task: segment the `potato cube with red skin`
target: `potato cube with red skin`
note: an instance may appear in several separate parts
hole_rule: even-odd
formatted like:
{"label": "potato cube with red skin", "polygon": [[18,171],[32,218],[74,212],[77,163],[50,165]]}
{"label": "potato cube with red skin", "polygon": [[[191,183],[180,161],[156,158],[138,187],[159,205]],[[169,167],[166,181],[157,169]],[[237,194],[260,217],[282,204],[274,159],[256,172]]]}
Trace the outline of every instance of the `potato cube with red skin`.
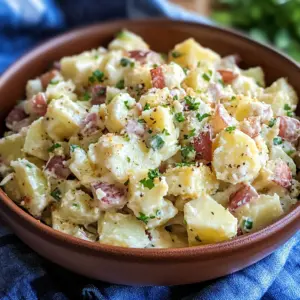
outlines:
{"label": "potato cube with red skin", "polygon": [[212,118],[212,120],[211,122],[214,134],[216,134],[223,130],[224,129],[229,126],[233,126],[237,124],[236,120],[232,117],[230,115],[221,103],[216,106],[215,112]]}
{"label": "potato cube with red skin", "polygon": [[279,118],[280,122],[279,129],[279,136],[286,140],[290,142],[294,142],[297,141],[300,135],[300,121],[294,118],[289,117],[285,116],[280,116]]}

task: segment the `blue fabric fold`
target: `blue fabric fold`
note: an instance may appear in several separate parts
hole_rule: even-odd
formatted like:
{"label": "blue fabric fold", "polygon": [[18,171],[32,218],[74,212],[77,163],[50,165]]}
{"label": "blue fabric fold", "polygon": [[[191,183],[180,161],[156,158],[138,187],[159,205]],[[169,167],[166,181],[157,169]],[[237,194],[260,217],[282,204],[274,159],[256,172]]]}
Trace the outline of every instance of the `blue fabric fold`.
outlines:
{"label": "blue fabric fold", "polygon": [[[0,223],[0,299],[120,299],[124,300],[143,299],[216,299],[222,300],[241,299],[253,300],[258,299],[300,299],[300,231],[284,245],[272,254],[261,261],[243,270],[222,278],[203,283],[181,286],[167,287],[163,286],[143,287],[135,287],[115,285],[88,279],[64,269],[42,258],[19,240],[4,224]],[[107,20],[122,18],[140,18],[165,16],[170,18],[200,22],[211,23],[208,19],[186,11],[163,0],[86,0],[82,1],[66,0],[1,0],[0,5],[0,74],[14,61],[26,51],[45,39],[76,26]]]}

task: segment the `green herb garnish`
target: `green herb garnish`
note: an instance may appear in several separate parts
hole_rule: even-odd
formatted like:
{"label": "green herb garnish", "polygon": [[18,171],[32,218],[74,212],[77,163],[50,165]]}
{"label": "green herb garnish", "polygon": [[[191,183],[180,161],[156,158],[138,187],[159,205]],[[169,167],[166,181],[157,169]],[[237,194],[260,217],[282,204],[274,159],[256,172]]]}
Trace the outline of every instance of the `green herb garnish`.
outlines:
{"label": "green herb garnish", "polygon": [[196,136],[195,135],[196,129],[195,128],[191,130],[190,130],[188,134],[186,135],[184,135],[184,139],[188,139],[188,138]]}
{"label": "green herb garnish", "polygon": [[178,122],[183,122],[185,119],[185,117],[183,113],[181,112],[177,113],[175,115],[175,120]]}
{"label": "green herb garnish", "polygon": [[57,143],[54,144],[50,147],[48,148],[48,152],[52,152],[56,149],[61,147],[61,144]]}
{"label": "green herb garnish", "polygon": [[184,67],[182,68],[185,74],[186,76],[189,70],[187,67]]}
{"label": "green herb garnish", "polygon": [[122,58],[120,61],[120,65],[123,67],[128,67],[126,66],[130,65],[130,67],[134,67],[134,61],[133,63],[130,59],[126,58]]}
{"label": "green herb garnish", "polygon": [[62,197],[61,192],[58,188],[55,188],[50,194],[54,199],[58,201],[61,200]]}
{"label": "green herb garnish", "polygon": [[155,135],[151,137],[150,142],[150,146],[153,150],[157,150],[161,149],[164,145],[165,143],[163,139],[162,139],[160,135]]}
{"label": "green herb garnish", "polygon": [[195,153],[195,151],[193,147],[194,146],[189,145],[187,146],[185,146],[181,148],[181,155],[184,161],[185,161],[194,157]]}
{"label": "green herb garnish", "polygon": [[248,232],[252,229],[253,225],[253,222],[251,218],[245,218],[247,219],[243,220],[242,226],[244,231]]}
{"label": "green herb garnish", "polygon": [[173,58],[178,58],[182,56],[183,54],[178,51],[173,51],[171,54]]}
{"label": "green herb garnish", "polygon": [[231,133],[236,129],[236,126],[230,126],[226,128],[225,131]]}
{"label": "green herb garnish", "polygon": [[145,122],[145,120],[141,119],[136,120],[138,121],[138,123],[144,124]]}
{"label": "green herb garnish", "polygon": [[120,89],[124,89],[125,85],[124,84],[124,80],[123,79],[121,80],[116,84],[116,88]]}
{"label": "green herb garnish", "polygon": [[51,80],[49,84],[52,85],[56,85],[61,81],[57,80]]}
{"label": "green herb garnish", "polygon": [[127,100],[125,101],[124,102],[125,107],[126,107],[129,111],[130,107]]}
{"label": "green herb garnish", "polygon": [[292,109],[291,108],[288,104],[284,104],[284,110],[288,111]]}
{"label": "green herb garnish", "polygon": [[81,148],[77,145],[71,144],[70,147],[70,151],[73,152],[76,150],[74,149]]}
{"label": "green herb garnish", "polygon": [[162,133],[166,135],[166,136],[170,136],[170,133],[165,129],[163,129]]}
{"label": "green herb garnish", "polygon": [[194,111],[198,109],[200,105],[200,102],[196,102],[195,99],[190,96],[186,96],[185,98],[184,96],[184,99],[189,109],[189,110],[193,110]]}
{"label": "green herb garnish", "polygon": [[127,156],[127,162],[130,163],[131,161],[130,157]]}
{"label": "green herb garnish", "polygon": [[210,81],[210,76],[208,74],[204,73],[203,72],[202,78],[207,81]]}
{"label": "green herb garnish", "polygon": [[270,128],[272,128],[276,123],[276,118],[273,118],[269,121],[268,126]]}
{"label": "green herb garnish", "polygon": [[206,113],[202,114],[202,115],[198,113],[197,114],[196,116],[199,122],[200,122],[204,119],[211,116],[210,114]]}
{"label": "green herb garnish", "polygon": [[178,100],[178,95],[174,95],[173,98],[173,100]]}
{"label": "green herb garnish", "polygon": [[158,170],[159,169],[150,169],[148,172],[148,178],[145,178],[140,181],[141,184],[145,187],[149,189],[152,189],[154,186],[154,179],[160,176],[160,174]]}
{"label": "green herb garnish", "polygon": [[283,143],[282,138],[280,137],[275,137],[273,140],[273,144],[275,145],[279,145]]}
{"label": "green herb garnish", "polygon": [[83,101],[89,101],[91,99],[91,95],[87,92],[85,92],[80,100]]}
{"label": "green herb garnish", "polygon": [[151,108],[149,104],[147,103],[146,103],[143,109],[143,111],[149,110]]}
{"label": "green herb garnish", "polygon": [[95,81],[102,82],[103,82],[104,78],[104,73],[102,71],[98,70],[95,71],[91,74],[93,75],[89,77],[89,82],[92,83],[97,82]]}
{"label": "green herb garnish", "polygon": [[128,134],[126,134],[122,137],[126,140],[124,141],[128,141],[129,143],[130,139],[130,138]]}

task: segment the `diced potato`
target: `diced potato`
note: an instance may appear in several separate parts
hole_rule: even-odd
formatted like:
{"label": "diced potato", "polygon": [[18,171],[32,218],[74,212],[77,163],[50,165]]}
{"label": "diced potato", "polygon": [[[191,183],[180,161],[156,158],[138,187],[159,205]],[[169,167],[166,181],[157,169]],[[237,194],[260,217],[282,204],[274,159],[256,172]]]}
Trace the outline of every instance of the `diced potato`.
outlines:
{"label": "diced potato", "polygon": [[47,87],[46,92],[45,92],[47,100],[50,101],[54,99],[59,99],[65,96],[73,101],[77,100],[77,95],[74,93],[75,87],[74,83],[70,80],[66,81],[57,81],[59,82],[54,81],[54,83],[50,83]]}
{"label": "diced potato", "polygon": [[235,126],[237,123],[237,121],[232,117],[230,115],[221,103],[216,106],[216,109],[211,122],[214,134],[217,134],[224,129],[229,126]]}
{"label": "diced potato", "polygon": [[174,217],[177,213],[177,209],[173,205],[171,201],[163,199],[165,195],[166,197],[168,190],[168,186],[165,177],[157,177],[152,180],[154,185],[152,188],[146,187],[140,181],[146,179],[148,175],[146,170],[146,172],[141,172],[130,177],[129,186],[129,191],[128,206],[134,213],[136,217],[144,221],[147,227],[151,228],[163,225],[170,219]]}
{"label": "diced potato", "polygon": [[271,105],[275,116],[287,115],[286,114],[285,105],[288,105],[294,111],[298,102],[298,97],[295,91],[291,85],[289,84],[285,78],[280,78],[271,85],[270,87],[266,88],[264,93],[259,99],[259,100],[269,104]]}
{"label": "diced potato", "polygon": [[225,208],[227,208],[229,203],[230,196],[234,194],[235,192],[239,190],[241,185],[239,184],[235,185],[231,185],[227,188],[225,190],[219,191],[212,195],[212,197],[216,202],[220,204]]}
{"label": "diced potato", "polygon": [[161,157],[158,155],[154,155],[150,150],[150,152],[142,141],[132,138],[129,140],[126,138],[112,134],[106,134],[101,137],[97,143],[90,146],[88,154],[90,161],[96,166],[97,170],[100,174],[104,174],[109,170],[115,177],[119,181],[123,183],[128,179],[130,174],[132,174],[141,169],[151,169],[156,168],[160,165]]}
{"label": "diced potato", "polygon": [[35,78],[37,79],[30,80],[27,82],[26,87],[26,97],[28,100],[32,98],[34,95],[38,94],[38,93],[43,91],[43,88],[41,80],[39,78]]}
{"label": "diced potato", "polygon": [[0,160],[3,160],[5,164],[9,165],[11,161],[24,157],[23,146],[24,148],[25,137],[24,133],[19,133],[15,134],[9,135],[0,139]]}
{"label": "diced potato", "polygon": [[186,247],[188,246],[187,239],[182,238],[182,236],[168,232],[167,230],[162,227],[151,229],[148,230],[151,236],[151,246],[157,248],[173,248]]}
{"label": "diced potato", "polygon": [[144,107],[147,103],[151,108],[160,105],[168,104],[168,99],[170,91],[169,90],[166,86],[165,88],[161,89],[151,89],[146,93],[142,95],[139,101],[139,103]]}
{"label": "diced potato", "polygon": [[78,55],[71,56],[67,57],[63,57],[60,62],[61,66],[61,72],[64,77],[73,81],[77,85],[87,85],[89,81],[89,77],[91,76],[94,71],[103,69],[104,60],[106,51],[102,49],[98,50],[86,51]]}
{"label": "diced potato", "polygon": [[52,223],[52,228],[54,229],[73,236],[81,239],[94,242],[95,240],[96,242],[96,235],[88,232],[81,227],[70,222],[66,220],[61,217],[58,211],[54,210],[51,215]]}
{"label": "diced potato", "polygon": [[136,91],[136,95],[138,96],[139,95],[143,92],[152,87],[151,79],[150,70],[149,66],[145,65],[136,65],[135,68],[131,68],[126,71],[124,79],[124,83],[126,87],[128,87],[129,91]]}
{"label": "diced potato", "polygon": [[282,160],[287,163],[287,164],[291,170],[293,175],[296,175],[296,166],[292,158],[288,155],[285,152],[280,146],[276,146],[274,144],[271,148],[270,157],[271,160],[281,159]]}
{"label": "diced potato", "polygon": [[121,66],[120,62],[123,56],[123,51],[117,50],[116,51],[112,51],[107,54],[105,58],[105,65],[103,70],[104,72],[107,76],[107,83],[110,85],[115,86],[118,82],[124,78],[124,67]]}
{"label": "diced potato", "polygon": [[261,166],[265,166],[267,162],[269,159],[269,150],[265,140],[260,135],[256,137],[255,136],[254,140],[259,151],[259,154]]}
{"label": "diced potato", "polygon": [[127,123],[128,118],[131,112],[131,108],[133,108],[135,103],[135,100],[129,94],[125,93],[120,93],[112,99],[112,100],[107,106],[107,116],[105,121],[105,125],[110,132],[114,132],[118,133],[119,132],[124,128]]}
{"label": "diced potato", "polygon": [[[272,126],[271,128],[270,125],[263,124],[261,130],[261,135],[264,140],[265,140],[266,144],[270,147],[273,145],[273,141],[275,137],[279,135],[279,123],[280,123],[278,119],[272,119],[274,120],[271,122]],[[272,124],[272,122],[274,122],[274,124]]]}
{"label": "diced potato", "polygon": [[65,138],[69,138],[77,132],[80,128],[82,120],[86,114],[86,111],[76,103],[67,98],[61,98],[63,99],[54,100],[50,103],[48,107],[47,112],[44,118],[44,124],[46,131],[51,138],[56,141],[61,141],[65,139]]}
{"label": "diced potato", "polygon": [[173,61],[177,63],[183,67],[187,67],[193,70],[197,65],[199,61],[209,61],[213,63],[220,61],[220,56],[215,52],[207,48],[203,47],[192,38],[189,38],[181,43],[176,45],[174,49],[169,53],[169,60]]}
{"label": "diced potato", "polygon": [[100,218],[99,223],[99,242],[103,244],[107,244],[116,246],[120,246],[134,248],[144,248],[148,246],[150,242],[145,232],[145,227],[143,223],[135,218],[134,216],[111,212],[105,212],[104,217]]}
{"label": "diced potato", "polygon": [[218,181],[215,176],[210,169],[210,168],[204,165],[200,165],[199,167],[189,166],[177,167],[170,169],[168,169],[164,175],[165,175],[168,186],[169,186],[168,195],[180,196],[184,199],[189,198],[197,198],[202,192],[213,193],[217,190],[219,185]]}
{"label": "diced potato", "polygon": [[262,87],[265,87],[264,71],[263,70],[261,67],[254,67],[246,70],[242,70],[242,74],[245,76],[247,76],[253,78],[258,85]]}
{"label": "diced potato", "polygon": [[[22,196],[18,186],[18,181],[17,183],[16,177],[14,173],[12,173],[7,176],[1,181],[0,187],[4,187],[3,188],[5,192],[8,196],[11,199],[15,202],[20,203],[22,199]],[[8,177],[9,175],[9,179]]]}
{"label": "diced potato", "polygon": [[[256,231],[269,225],[279,219],[283,212],[278,195],[274,194],[273,196],[267,195],[259,195],[259,198],[255,199],[256,200],[251,201],[235,210],[234,214],[236,215],[239,220],[241,227],[244,232],[251,232]],[[251,225],[245,224],[245,219],[253,223]]]}
{"label": "diced potato", "polygon": [[149,46],[145,43],[141,37],[127,30],[122,30],[116,37],[113,41],[112,40],[108,46],[108,50],[113,50],[118,49],[127,51],[138,50],[148,50]]}
{"label": "diced potato", "polygon": [[213,159],[212,164],[215,171],[217,179],[225,181],[234,184],[253,180],[258,174],[261,167],[259,152],[254,140],[239,130],[236,129],[231,132],[224,130],[219,134],[213,143]]}
{"label": "diced potato", "polygon": [[81,190],[70,190],[62,197],[61,202],[58,208],[58,211],[61,217],[75,224],[90,224],[95,222],[99,219],[100,211],[98,207],[96,202],[87,194]]}
{"label": "diced potato", "polygon": [[71,151],[71,159],[69,164],[69,168],[71,171],[76,177],[83,185],[88,185],[92,182],[95,177],[94,170],[93,170],[89,160],[84,150],[78,147],[73,150],[75,151]]}
{"label": "diced potato", "polygon": [[174,63],[169,63],[171,64],[165,64],[161,66],[161,69],[163,74],[165,86],[170,89],[179,88],[181,83],[184,79],[185,78],[185,74],[183,70],[178,64]]}
{"label": "diced potato", "polygon": [[25,159],[19,159],[10,163],[14,170],[18,187],[18,188],[22,197],[21,205],[27,209],[34,217],[39,217],[44,209],[49,203],[49,199],[47,195],[48,191],[48,187],[46,179],[43,174],[41,170],[27,160]]}
{"label": "diced potato", "polygon": [[27,133],[24,145],[24,152],[28,154],[39,158],[42,160],[47,161],[49,157],[49,153],[48,149],[52,146],[52,142],[47,133],[44,126],[44,118],[39,118],[39,119],[32,123],[27,132]]}
{"label": "diced potato", "polygon": [[187,229],[190,247],[203,244],[214,243],[228,240],[236,236],[237,232],[237,219],[221,205],[214,200],[207,194],[202,194],[199,198],[188,202],[184,208],[184,214],[187,225]]}
{"label": "diced potato", "polygon": [[262,95],[263,93],[263,88],[259,87],[253,78],[244,76],[242,75],[240,75],[231,83],[233,91],[237,94],[242,94],[246,96],[254,97],[258,97]]}

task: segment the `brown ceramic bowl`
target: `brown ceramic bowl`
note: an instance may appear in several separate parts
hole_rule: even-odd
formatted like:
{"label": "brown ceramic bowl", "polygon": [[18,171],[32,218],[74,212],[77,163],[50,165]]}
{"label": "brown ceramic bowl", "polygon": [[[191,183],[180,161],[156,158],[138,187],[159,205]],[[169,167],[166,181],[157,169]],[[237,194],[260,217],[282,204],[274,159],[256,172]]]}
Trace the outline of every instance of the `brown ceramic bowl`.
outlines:
{"label": "brown ceramic bowl", "polygon": [[[132,249],[99,244],[81,240],[54,230],[35,219],[21,209],[0,189],[0,215],[20,238],[34,250],[41,255],[58,264],[75,272],[100,280],[122,284],[157,285],[168,285],[194,283],[218,277],[235,272],[258,261],[266,256],[289,239],[300,227],[300,206],[295,207],[292,211],[275,223],[255,233],[239,237],[231,241],[210,245],[177,249]],[[4,129],[4,118],[13,107],[17,100],[23,98],[26,81],[33,78],[47,70],[52,62],[64,56],[74,54],[101,45],[106,45],[121,28],[127,28],[142,36],[151,46],[154,50],[165,52],[172,48],[175,44],[189,37],[193,37],[203,45],[211,48],[222,55],[236,53],[240,54],[245,67],[260,65],[265,71],[268,84],[281,76],[287,77],[300,96],[300,69],[298,65],[283,55],[269,48],[231,31],[198,24],[165,20],[146,20],[144,21],[119,21],[87,27],[64,34],[38,47],[23,57],[5,72],[0,79],[0,111],[1,129]]]}

